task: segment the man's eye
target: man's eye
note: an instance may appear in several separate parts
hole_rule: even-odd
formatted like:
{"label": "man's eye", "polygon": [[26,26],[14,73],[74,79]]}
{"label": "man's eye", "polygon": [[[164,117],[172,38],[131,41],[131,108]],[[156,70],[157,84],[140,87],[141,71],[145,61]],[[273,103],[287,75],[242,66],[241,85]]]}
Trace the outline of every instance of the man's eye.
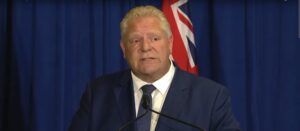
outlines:
{"label": "man's eye", "polygon": [[138,44],[142,41],[139,39],[133,39],[129,41],[130,43],[134,44]]}
{"label": "man's eye", "polygon": [[137,39],[132,42],[137,43],[141,42],[139,41],[141,40],[137,40]]}
{"label": "man's eye", "polygon": [[152,40],[154,42],[160,40],[160,38],[158,37],[153,37]]}

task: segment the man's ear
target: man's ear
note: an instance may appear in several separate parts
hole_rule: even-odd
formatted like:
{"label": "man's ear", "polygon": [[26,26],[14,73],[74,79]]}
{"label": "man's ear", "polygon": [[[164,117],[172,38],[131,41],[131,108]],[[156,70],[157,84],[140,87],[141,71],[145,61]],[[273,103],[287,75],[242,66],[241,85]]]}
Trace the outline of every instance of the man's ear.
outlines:
{"label": "man's ear", "polygon": [[170,55],[171,53],[172,55],[173,43],[173,35],[172,35],[168,38],[169,44]]}
{"label": "man's ear", "polygon": [[126,58],[125,49],[125,45],[123,44],[126,44],[122,42],[122,39],[120,42],[120,46],[122,50],[123,54],[123,57]]}

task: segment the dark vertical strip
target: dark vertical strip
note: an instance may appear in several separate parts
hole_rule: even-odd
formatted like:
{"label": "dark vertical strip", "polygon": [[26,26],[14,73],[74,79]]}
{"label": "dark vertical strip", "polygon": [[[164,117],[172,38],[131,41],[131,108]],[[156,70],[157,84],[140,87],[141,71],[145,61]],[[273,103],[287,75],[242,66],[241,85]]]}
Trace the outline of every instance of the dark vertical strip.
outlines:
{"label": "dark vertical strip", "polygon": [[95,38],[95,34],[96,30],[95,25],[95,12],[96,12],[98,8],[95,7],[98,7],[94,5],[98,4],[100,4],[94,1],[89,1],[88,6],[89,4],[89,27],[88,25],[89,31],[89,37],[90,41],[89,45],[90,47],[89,51],[90,49],[90,53],[89,55],[91,56],[89,60],[90,64],[90,69],[89,80],[91,76],[94,78],[96,77],[97,71],[96,73],[96,68],[95,66],[97,65],[95,60],[96,60],[95,50],[97,49],[95,45],[96,44],[99,44],[97,43],[96,43]]}
{"label": "dark vertical strip", "polygon": [[7,78],[5,77],[7,74],[7,56],[7,33],[7,0],[5,0],[0,2],[0,129],[1,131],[5,131],[5,125],[6,125],[4,116],[6,113],[5,114],[5,109],[6,105],[5,104],[7,96],[6,94],[7,84]]}
{"label": "dark vertical strip", "polygon": [[[255,16],[254,11],[253,9],[255,5],[254,5],[255,2],[253,1],[245,1],[244,5],[245,9],[244,20],[245,18],[245,50],[245,74],[245,93],[247,97],[246,98],[247,103],[251,103],[252,101],[252,97],[251,93],[253,89],[252,90],[253,84],[253,75],[251,70],[253,65],[252,61],[250,57],[250,56],[254,55],[250,52],[252,51],[251,47],[248,46],[253,43],[250,39],[255,37],[251,35],[249,24],[252,23],[254,23],[254,18]],[[246,111],[247,116],[245,120],[246,122],[246,128],[250,130],[253,130],[253,117],[255,117],[251,112],[251,106],[250,104],[246,104]],[[249,7],[249,4],[253,4],[252,6]],[[248,21],[253,20],[250,22]]]}
{"label": "dark vertical strip", "polygon": [[36,50],[37,48],[37,41],[36,37],[37,27],[37,8],[38,4],[37,0],[34,0],[27,2],[30,3],[32,8],[31,11],[31,16],[32,22],[31,24],[32,30],[31,34],[32,38],[31,37],[32,45],[32,53],[29,54],[33,55],[31,57],[31,67],[29,67],[32,72],[27,76],[31,77],[27,80],[31,81],[29,83],[29,92],[28,90],[29,99],[28,104],[29,102],[28,109],[29,107],[28,111],[29,115],[27,115],[29,120],[27,120],[28,122],[26,126],[28,131],[36,131],[38,126],[36,123],[37,119],[36,106],[37,101],[36,96],[35,90],[36,91],[35,87],[34,78],[36,78],[36,72],[35,74],[36,65],[35,61],[37,56],[39,55]]}
{"label": "dark vertical strip", "polygon": [[[65,58],[66,58],[65,54],[66,52],[65,47],[66,39],[65,41],[66,35],[65,37],[66,32],[65,21],[65,13],[66,15],[65,9],[66,9],[65,5],[65,1],[56,0],[56,1],[52,3],[55,3],[56,13],[55,11],[56,18],[55,16],[56,22],[56,30],[55,34],[56,42],[56,58],[55,58],[57,62],[55,63],[58,65],[54,65],[58,68],[56,74],[59,74],[56,78],[58,88],[56,88],[57,96],[55,101],[57,102],[57,108],[59,108],[58,114],[56,119],[58,119],[58,120],[55,125],[58,125],[57,129],[63,130],[67,130],[66,124],[64,123],[65,119],[64,105],[69,103],[65,103],[66,94],[64,93],[69,89],[66,85],[65,87],[66,76],[65,71],[66,73],[65,66],[66,68],[65,62]],[[73,88],[70,88],[70,92],[71,90]]]}
{"label": "dark vertical strip", "polygon": [[16,63],[16,55],[14,51],[13,34],[13,20],[14,11],[13,13],[14,7],[14,1],[10,0],[7,0],[7,14],[6,39],[6,46],[7,44],[5,59],[6,66],[4,79],[5,83],[6,83],[4,87],[5,89],[4,93],[5,95],[4,114],[5,114],[4,119],[4,131],[17,131],[24,130],[23,119],[23,117],[21,109],[21,105],[20,96],[18,71]]}
{"label": "dark vertical strip", "polygon": [[[107,19],[109,18],[107,18],[110,12],[108,12],[109,10],[109,6],[108,8],[109,1],[103,1],[103,3],[102,4],[106,6],[102,6],[103,10],[102,8],[103,11],[102,16],[103,24],[102,22],[103,26],[102,24],[103,29],[102,33],[106,36],[107,36],[106,33],[107,35],[108,25],[110,23],[106,22],[108,21]],[[107,68],[111,65],[106,64],[107,62],[107,58],[108,58],[107,54],[107,50],[106,50],[108,45],[106,44],[102,44],[102,56],[103,56],[102,60],[103,58],[102,62],[105,63],[102,67],[101,72],[104,74],[108,73],[107,72]],[[102,43],[106,43],[108,40],[107,41],[108,37],[102,37],[103,39],[102,38]]]}
{"label": "dark vertical strip", "polygon": [[[298,23],[297,21],[298,29],[298,33],[297,31],[299,40],[300,38],[300,0],[297,0],[298,4],[297,8],[298,10],[297,14],[298,12],[298,19],[297,17]],[[286,0],[285,2],[287,2]]]}

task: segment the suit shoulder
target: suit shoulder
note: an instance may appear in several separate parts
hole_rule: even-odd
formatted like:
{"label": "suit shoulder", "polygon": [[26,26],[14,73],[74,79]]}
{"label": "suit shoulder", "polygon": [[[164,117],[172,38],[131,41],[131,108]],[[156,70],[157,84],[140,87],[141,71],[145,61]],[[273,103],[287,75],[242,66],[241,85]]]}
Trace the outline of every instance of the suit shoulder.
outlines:
{"label": "suit shoulder", "polygon": [[191,85],[194,88],[205,89],[207,92],[207,90],[214,91],[227,90],[227,88],[223,85],[215,81],[201,76],[197,76],[184,71],[179,71],[181,72],[180,74],[184,77],[181,77],[187,80],[185,81],[190,81]]}
{"label": "suit shoulder", "polygon": [[123,83],[121,82],[124,81],[129,80],[131,76],[130,74],[130,70],[128,69],[126,70],[124,70],[109,74],[106,74],[98,77],[90,81],[88,84],[90,87],[95,87],[96,85],[96,87],[101,85],[101,87],[110,87],[119,83]]}

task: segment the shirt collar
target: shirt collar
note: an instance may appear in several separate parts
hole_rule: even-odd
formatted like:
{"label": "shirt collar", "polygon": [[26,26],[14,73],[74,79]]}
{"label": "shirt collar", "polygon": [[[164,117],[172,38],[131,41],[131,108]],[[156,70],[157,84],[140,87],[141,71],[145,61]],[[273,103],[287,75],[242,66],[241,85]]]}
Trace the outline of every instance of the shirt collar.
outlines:
{"label": "shirt collar", "polygon": [[134,92],[140,91],[139,90],[143,85],[148,84],[153,84],[158,90],[161,94],[165,94],[167,92],[168,88],[171,84],[173,77],[175,73],[175,65],[174,67],[172,60],[170,66],[170,67],[167,73],[162,77],[156,81],[152,83],[148,83],[144,81],[139,78],[131,71],[132,81],[133,79]]}

